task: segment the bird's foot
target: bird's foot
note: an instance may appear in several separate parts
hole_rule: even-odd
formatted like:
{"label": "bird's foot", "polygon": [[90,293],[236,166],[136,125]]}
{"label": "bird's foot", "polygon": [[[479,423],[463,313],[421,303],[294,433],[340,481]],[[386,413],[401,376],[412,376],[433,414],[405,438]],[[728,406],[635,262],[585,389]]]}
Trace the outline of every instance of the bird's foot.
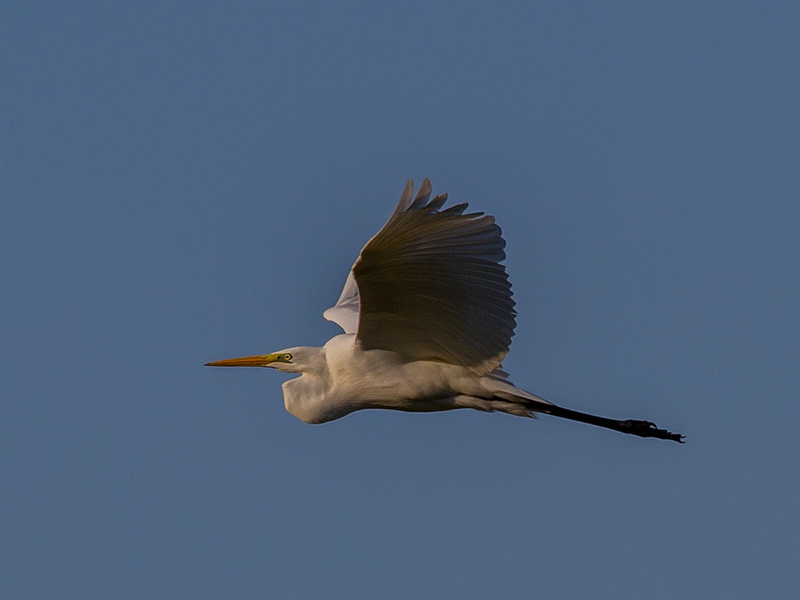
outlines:
{"label": "bird's foot", "polygon": [[685,436],[667,431],[669,430],[660,429],[653,423],[649,421],[629,419],[622,422],[624,432],[644,437],[655,437],[655,438],[672,440],[683,444]]}

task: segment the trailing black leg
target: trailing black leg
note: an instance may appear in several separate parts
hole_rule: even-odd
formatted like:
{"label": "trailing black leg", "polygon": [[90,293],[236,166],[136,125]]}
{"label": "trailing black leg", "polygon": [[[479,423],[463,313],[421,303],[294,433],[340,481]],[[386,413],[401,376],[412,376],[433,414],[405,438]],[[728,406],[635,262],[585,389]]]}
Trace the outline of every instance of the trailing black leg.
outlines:
{"label": "trailing black leg", "polygon": [[685,436],[662,429],[657,428],[655,424],[649,421],[628,419],[629,420],[616,420],[579,412],[554,405],[537,402],[530,407],[533,411],[603,427],[624,433],[636,435],[642,437],[651,437],[684,443]]}

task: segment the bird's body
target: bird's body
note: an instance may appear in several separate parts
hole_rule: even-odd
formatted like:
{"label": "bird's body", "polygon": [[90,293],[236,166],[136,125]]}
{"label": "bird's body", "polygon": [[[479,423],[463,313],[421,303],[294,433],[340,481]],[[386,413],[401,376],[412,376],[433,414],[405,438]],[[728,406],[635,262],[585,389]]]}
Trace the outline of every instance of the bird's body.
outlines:
{"label": "bird's body", "polygon": [[682,436],[658,429],[648,421],[607,419],[562,408],[512,385],[500,365],[508,350],[515,325],[514,301],[503,264],[505,243],[493,218],[481,213],[464,214],[466,203],[442,209],[448,196],[442,194],[430,200],[431,186],[426,178],[413,201],[413,181],[408,182],[395,211],[385,226],[367,243],[355,263],[337,304],[325,312],[325,317],[339,324],[346,332],[331,339],[322,347],[296,347],[269,354],[211,362],[208,366],[261,366],[301,375],[282,384],[287,411],[307,423],[325,423],[358,410],[376,408],[423,412],[468,408],[532,417],[536,411],[643,436],[681,441]]}
{"label": "bird's body", "polygon": [[522,416],[530,416],[531,410],[521,403],[502,399],[498,394],[529,401],[545,401],[516,388],[499,375],[480,375],[464,367],[438,361],[408,360],[396,352],[377,349],[361,350],[355,334],[342,334],[330,339],[323,348],[300,347],[284,350],[293,356],[293,364],[275,364],[279,371],[300,372],[301,376],[287,381],[282,385],[286,409],[296,417],[308,423],[322,423],[333,420],[360,409],[379,408],[418,412],[430,412],[461,408],[471,408],[487,411],[496,410]]}

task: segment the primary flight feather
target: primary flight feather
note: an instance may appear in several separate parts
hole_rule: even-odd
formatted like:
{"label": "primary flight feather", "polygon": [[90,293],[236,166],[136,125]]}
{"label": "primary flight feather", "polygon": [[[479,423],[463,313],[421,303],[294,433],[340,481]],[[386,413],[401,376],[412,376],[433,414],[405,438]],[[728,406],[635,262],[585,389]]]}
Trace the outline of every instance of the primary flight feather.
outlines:
{"label": "primary flight feather", "polygon": [[355,262],[337,304],[324,312],[324,317],[340,325],[345,333],[329,340],[324,347],[295,347],[268,354],[210,362],[207,366],[260,366],[301,375],[282,384],[287,411],[309,423],[324,423],[363,408],[382,408],[420,412],[467,408],[528,416],[541,412],[641,436],[682,441],[683,436],[659,429],[649,421],[608,419],[559,407],[510,383],[500,366],[508,351],[515,324],[514,302],[508,277],[503,264],[505,242],[492,216],[466,212],[466,202],[443,209],[447,194],[431,198],[431,183],[425,179],[415,197],[412,179],[407,182],[396,209],[382,229],[368,241]]}

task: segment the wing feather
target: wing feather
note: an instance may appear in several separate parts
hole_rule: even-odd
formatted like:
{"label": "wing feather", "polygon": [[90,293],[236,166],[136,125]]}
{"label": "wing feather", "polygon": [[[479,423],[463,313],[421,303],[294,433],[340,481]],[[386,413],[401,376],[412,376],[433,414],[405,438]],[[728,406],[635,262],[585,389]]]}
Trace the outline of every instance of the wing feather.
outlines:
{"label": "wing feather", "polygon": [[353,268],[337,305],[325,312],[325,317],[338,323],[350,334],[357,326],[357,337],[363,348],[392,350],[414,360],[434,360],[466,366],[486,374],[498,367],[508,350],[515,325],[515,315],[510,283],[501,261],[505,258],[504,241],[493,217],[479,213],[464,213],[469,205],[461,203],[442,210],[447,198],[445,193],[430,200],[431,184],[426,178],[413,201],[413,182],[409,180],[389,221],[364,247]]}

